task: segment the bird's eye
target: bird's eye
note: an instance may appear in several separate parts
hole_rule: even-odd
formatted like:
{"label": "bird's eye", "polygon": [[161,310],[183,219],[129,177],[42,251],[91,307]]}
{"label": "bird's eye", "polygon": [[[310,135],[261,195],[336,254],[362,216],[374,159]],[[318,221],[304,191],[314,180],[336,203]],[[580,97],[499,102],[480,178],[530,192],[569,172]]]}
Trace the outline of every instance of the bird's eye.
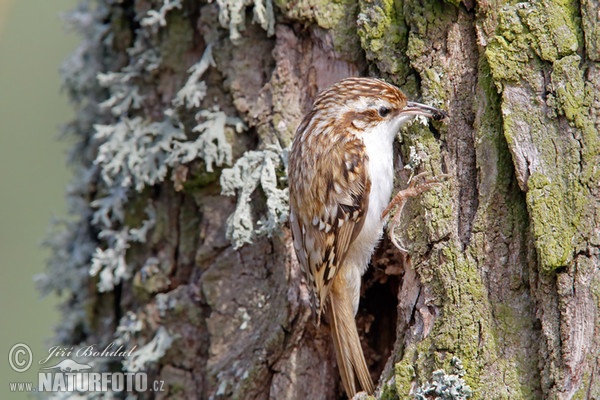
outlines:
{"label": "bird's eye", "polygon": [[381,106],[378,110],[379,115],[382,117],[386,117],[391,111],[390,109],[384,106]]}

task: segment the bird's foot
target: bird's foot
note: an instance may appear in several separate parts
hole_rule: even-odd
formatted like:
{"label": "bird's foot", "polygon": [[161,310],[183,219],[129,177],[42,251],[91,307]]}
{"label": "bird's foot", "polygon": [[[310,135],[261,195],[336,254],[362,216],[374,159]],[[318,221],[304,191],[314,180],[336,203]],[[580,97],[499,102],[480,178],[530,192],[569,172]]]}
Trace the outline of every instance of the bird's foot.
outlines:
{"label": "bird's foot", "polygon": [[409,184],[407,188],[402,190],[397,193],[386,208],[382,213],[381,218],[384,219],[394,210],[392,219],[388,223],[388,230],[390,238],[396,247],[402,251],[407,251],[398,241],[393,233],[396,226],[398,226],[400,222],[403,208],[409,198],[415,197],[437,185],[441,184],[443,180],[447,179],[450,176],[446,174],[436,177],[430,178],[430,172],[423,172],[409,179]]}

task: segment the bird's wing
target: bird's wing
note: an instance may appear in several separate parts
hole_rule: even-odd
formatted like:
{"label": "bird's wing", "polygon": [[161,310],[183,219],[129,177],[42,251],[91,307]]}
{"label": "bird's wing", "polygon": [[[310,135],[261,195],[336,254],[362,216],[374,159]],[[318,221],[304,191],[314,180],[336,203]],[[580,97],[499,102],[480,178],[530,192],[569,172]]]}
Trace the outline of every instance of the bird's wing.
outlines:
{"label": "bird's wing", "polygon": [[[290,177],[291,215],[290,221],[296,253],[307,274],[316,303],[319,317],[324,307],[334,279],[342,267],[350,245],[358,235],[363,225],[368,206],[369,193],[371,184],[366,171],[367,158],[362,140],[352,140],[333,144],[331,149],[325,157],[315,158],[309,161],[312,165],[303,165],[306,169],[310,168],[313,173]],[[312,179],[311,183],[297,182],[302,179]],[[294,167],[295,172],[302,167],[299,162]]]}

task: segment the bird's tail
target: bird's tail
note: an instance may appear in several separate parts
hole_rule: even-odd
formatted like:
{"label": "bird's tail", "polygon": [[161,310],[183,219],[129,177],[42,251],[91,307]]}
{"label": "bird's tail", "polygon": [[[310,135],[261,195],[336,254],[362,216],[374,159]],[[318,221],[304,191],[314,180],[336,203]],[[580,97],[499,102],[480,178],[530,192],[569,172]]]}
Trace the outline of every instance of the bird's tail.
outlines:
{"label": "bird's tail", "polygon": [[346,287],[339,287],[346,285],[336,285],[337,282],[344,284],[345,283],[342,279],[337,279],[332,286],[329,298],[329,307],[326,308],[331,329],[337,360],[338,367],[346,394],[351,399],[357,392],[356,383],[357,379],[361,389],[371,395],[374,391],[374,386],[369,373],[361,346],[354,316],[352,304]]}

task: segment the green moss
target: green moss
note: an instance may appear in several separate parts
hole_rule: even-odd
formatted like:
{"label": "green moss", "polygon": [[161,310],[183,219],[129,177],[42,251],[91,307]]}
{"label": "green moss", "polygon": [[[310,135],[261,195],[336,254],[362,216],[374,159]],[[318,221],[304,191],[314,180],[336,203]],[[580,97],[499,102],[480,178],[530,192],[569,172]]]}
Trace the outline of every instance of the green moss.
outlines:
{"label": "green moss", "polygon": [[384,383],[379,398],[379,400],[396,400],[400,398],[398,394],[394,385],[391,385],[387,383]]}
{"label": "green moss", "polygon": [[[486,48],[485,53],[495,80],[496,84],[502,81],[517,82],[521,80],[525,71],[521,68],[523,64],[529,61],[528,50],[528,46],[522,41],[509,42],[507,39],[501,36],[495,36]],[[502,85],[497,88],[502,91]]]}
{"label": "green moss", "polygon": [[283,148],[288,147],[292,143],[295,132],[296,127],[291,124],[287,123],[287,115],[283,113],[279,112],[274,112],[272,115],[272,126],[278,127],[282,126],[286,127],[282,130],[278,130],[278,134],[277,137],[279,141]]}
{"label": "green moss", "polygon": [[[443,62],[443,58],[435,55],[446,45],[454,40],[458,39],[456,31],[453,27],[460,17],[459,9],[449,3],[437,2],[404,2],[403,17],[409,29],[408,40],[406,46],[406,52],[410,65],[418,74],[420,81],[418,91],[410,92],[410,86],[402,89],[408,89],[409,97],[421,97],[423,101],[439,105],[445,104],[448,94],[453,91],[448,86],[449,82],[447,78],[448,66]],[[464,94],[458,93],[459,97]]]}
{"label": "green moss", "polygon": [[515,7],[508,6],[501,9],[498,18],[498,26],[496,34],[492,37],[488,45],[485,50],[485,55],[489,64],[491,74],[499,91],[501,91],[503,82],[518,82],[522,80],[531,81],[530,75],[532,71],[523,68],[523,64],[529,63],[533,59],[533,54],[530,48],[531,34],[528,28],[521,19]]}
{"label": "green moss", "polygon": [[600,308],[600,276],[597,275],[599,274],[594,274],[589,286],[590,292],[591,293],[593,297],[597,307]]}
{"label": "green moss", "polygon": [[580,218],[580,207],[576,207],[569,199],[565,199],[568,188],[556,178],[552,180],[540,173],[535,173],[529,176],[527,198],[532,224],[532,229],[541,266],[547,272],[565,265],[571,261],[575,235]]}
{"label": "green moss", "polygon": [[490,66],[486,57],[481,57],[478,64],[479,88],[477,95],[476,104],[481,104],[480,108],[482,112],[477,114],[474,126],[475,130],[475,143],[477,168],[479,172],[479,180],[480,206],[486,207],[488,202],[493,202],[493,197],[498,189],[504,194],[514,181],[514,167],[507,144],[502,131],[501,100],[491,75]]}
{"label": "green moss", "polygon": [[179,396],[184,396],[186,393],[187,384],[176,382],[171,382],[167,381],[167,392],[170,397]]}
{"label": "green moss", "polygon": [[563,0],[557,1],[541,0],[532,2],[532,6],[520,8],[519,13],[521,17],[527,24],[532,34],[532,39],[531,43],[539,57],[544,60],[552,62],[560,58],[573,53],[578,50],[580,33],[577,28],[578,24],[577,17],[579,13],[579,3],[575,1]]}
{"label": "green moss", "polygon": [[124,217],[123,225],[129,227],[139,227],[148,219],[148,215],[146,211],[148,204],[148,199],[150,196],[150,190],[145,189],[140,196],[133,197],[129,199],[127,204],[126,211]]}
{"label": "green moss", "polygon": [[167,14],[167,23],[163,39],[160,44],[160,53],[162,57],[161,65],[170,69],[178,76],[186,77],[188,75],[187,71],[190,66],[181,60],[186,60],[185,53],[194,47],[194,33],[188,19],[184,17],[181,12],[174,10]]}
{"label": "green moss", "polygon": [[196,170],[194,174],[188,177],[188,179],[183,185],[184,191],[189,192],[200,189],[205,188],[210,185],[219,181],[221,170],[221,168],[215,168],[215,170],[211,172],[207,172],[204,168]]}
{"label": "green moss", "polygon": [[[404,398],[410,393],[413,382],[416,377],[415,371],[413,365],[409,362],[406,361],[409,360],[413,357],[405,356],[403,360],[394,366],[395,385],[393,388],[393,392],[395,392],[397,396],[396,398]],[[414,349],[407,349],[406,353],[410,353],[414,354]]]}
{"label": "green moss", "polygon": [[373,1],[359,0],[358,30],[361,46],[365,52],[367,59],[375,63],[381,74],[394,76],[394,82],[402,82],[410,72],[409,61],[405,54],[408,38],[408,29],[404,22],[401,3],[390,0],[377,0]]}
{"label": "green moss", "polygon": [[[551,76],[552,82],[556,95],[556,104],[559,109],[559,113],[564,115],[575,127],[581,130],[582,134],[582,139],[585,144],[582,148],[582,154],[584,163],[595,165],[595,159],[600,152],[600,142],[598,133],[590,117],[589,108],[593,100],[595,89],[591,88],[591,83],[586,84],[580,65],[582,61],[580,55],[571,55],[558,60],[553,63],[553,70]],[[589,168],[583,175],[587,181],[592,182],[590,174],[595,173]]]}
{"label": "green moss", "polygon": [[580,35],[575,20],[578,10],[577,2],[563,1],[559,2],[535,1],[512,6],[507,6],[501,9],[497,31],[487,47],[485,52],[491,67],[495,79],[518,82],[522,78],[529,81],[527,74],[535,73],[536,69],[522,68],[524,64],[530,62],[534,54],[546,61],[553,61],[577,51]]}
{"label": "green moss", "polygon": [[[517,82],[524,80],[535,86],[535,76],[543,67],[539,59],[552,62],[562,57],[572,54],[577,51],[581,34],[576,28],[575,18],[578,7],[575,3],[566,1],[558,2],[535,1],[511,6],[507,6],[501,9],[497,31],[486,48],[485,53],[497,86],[502,90],[502,81]],[[524,68],[524,64],[529,64],[529,68]]]}
{"label": "green moss", "polygon": [[114,52],[123,54],[132,45],[133,39],[133,31],[132,33],[130,22],[123,9],[115,7],[111,16],[111,26],[110,30],[114,36],[112,43]]}
{"label": "green moss", "polygon": [[[402,213],[402,221],[406,221],[406,225],[395,229],[394,233],[400,242],[404,244],[411,254],[418,255],[424,255],[429,251],[431,242],[436,242],[451,235],[452,210],[451,187],[452,183],[451,179],[441,179],[439,183],[417,197],[413,199],[409,199]],[[429,172],[431,178],[442,176],[440,147],[439,142],[433,135],[430,129],[418,123],[414,124],[402,132],[403,144],[401,151],[404,162],[412,167],[415,174],[425,171]],[[416,149],[417,159],[411,161],[410,148]],[[398,190],[406,187],[406,182],[398,182]]]}
{"label": "green moss", "polygon": [[585,41],[585,45],[586,55],[588,59],[596,62],[600,61],[600,22],[597,15],[598,9],[598,4],[593,1],[581,1],[581,12],[582,22],[581,24],[585,33],[584,37]]}
{"label": "green moss", "polygon": [[436,246],[428,260],[417,267],[425,284],[433,289],[436,298],[445,299],[440,316],[436,321],[430,335],[413,347],[406,350],[401,361],[396,366],[396,389],[401,395],[406,393],[415,377],[421,382],[426,381],[434,369],[450,369],[450,360],[454,354],[461,359],[468,373],[465,380],[476,392],[481,385],[480,379],[484,361],[492,349],[493,340],[489,333],[481,332],[482,327],[487,326],[485,321],[488,319],[484,287],[474,263],[466,258],[459,249],[450,244]]}
{"label": "green moss", "polygon": [[585,126],[584,115],[580,115],[585,110],[584,101],[586,101],[584,81],[579,66],[581,59],[579,55],[571,55],[555,61],[553,64],[553,70],[551,76],[553,85],[556,95],[557,104],[566,117],[580,126]]}
{"label": "green moss", "polygon": [[[538,360],[534,357],[530,357],[521,353],[516,353],[515,355],[504,357],[497,362],[504,364],[504,372],[503,377],[507,387],[511,388],[511,399],[519,398],[516,393],[520,394],[522,398],[534,398],[536,394],[536,386],[529,380],[523,379],[531,376],[531,371],[536,370]],[[517,349],[522,347],[522,339],[519,333],[526,332],[531,332],[533,323],[529,314],[523,314],[522,310],[516,309],[510,305],[501,303],[494,306],[494,319],[498,333],[498,336],[502,338],[503,347]],[[512,285],[507,283],[508,286]]]}
{"label": "green moss", "polygon": [[[589,197],[584,186],[573,177],[580,175],[580,155],[579,144],[575,140],[558,132],[551,120],[541,112],[538,105],[517,103],[508,99],[503,103],[504,129],[505,137],[514,157],[522,157],[524,142],[530,142],[526,157],[528,162],[536,163],[527,169],[531,171],[531,176],[521,178],[526,180],[526,197],[536,248],[542,269],[549,272],[570,262],[574,250],[581,239],[579,234],[589,231],[588,223],[581,218],[589,202]],[[524,160],[514,162],[522,168]]]}
{"label": "green moss", "polygon": [[[405,16],[409,22],[411,30],[415,37],[424,38],[433,34],[437,34],[437,30],[444,31],[447,24],[456,18],[456,8],[440,2],[423,2],[421,3],[406,3],[407,9],[405,9]],[[419,55],[424,54],[420,51]],[[411,33],[411,39],[413,37]]]}
{"label": "green moss", "polygon": [[454,7],[458,7],[460,5],[461,1],[462,0],[443,0],[448,4],[450,4],[454,6]]}
{"label": "green moss", "polygon": [[303,0],[292,2],[285,0],[274,0],[275,5],[289,18],[300,21],[313,21],[320,27],[327,30],[331,37],[336,55],[343,59],[353,61],[360,57],[360,44],[356,32],[356,16],[358,8],[355,0]]}
{"label": "green moss", "polygon": [[[504,135],[519,169],[520,186],[527,192],[527,203],[537,251],[542,269],[551,271],[569,262],[583,235],[591,230],[583,216],[590,198],[584,186],[598,174],[594,167],[599,147],[598,135],[589,116],[590,96],[580,67],[581,57],[575,53],[581,41],[581,34],[578,30],[578,4],[566,0],[558,2],[537,1],[504,7],[500,13],[498,28],[485,53],[493,80],[498,90],[502,92],[509,85],[513,90],[532,94],[533,102],[524,103],[514,93],[504,96],[502,106]],[[556,128],[557,123],[550,118],[564,115],[574,129],[565,135]],[[532,92],[550,91],[546,104],[539,104]],[[544,83],[540,70],[550,72],[551,84]],[[555,107],[555,115],[546,112],[548,106]],[[579,135],[574,130],[580,131],[583,140],[574,139]],[[574,179],[578,175],[581,180]]]}

